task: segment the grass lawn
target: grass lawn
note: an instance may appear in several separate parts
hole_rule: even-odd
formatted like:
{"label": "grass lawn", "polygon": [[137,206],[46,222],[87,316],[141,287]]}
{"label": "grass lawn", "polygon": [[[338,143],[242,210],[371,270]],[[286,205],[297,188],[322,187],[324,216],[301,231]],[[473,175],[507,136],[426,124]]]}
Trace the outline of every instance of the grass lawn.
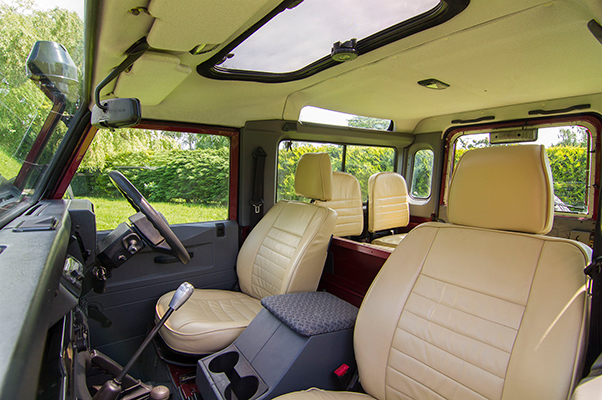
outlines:
{"label": "grass lawn", "polygon": [[3,149],[0,149],[0,174],[5,178],[9,180],[16,177],[22,165]]}
{"label": "grass lawn", "polygon": [[[152,205],[155,209],[163,214],[170,224],[176,224],[193,222],[222,220],[227,219],[228,215],[226,206],[214,206],[193,204],[179,203],[153,202]],[[109,230],[114,228],[120,223],[127,221],[129,216],[133,215],[135,212],[126,200],[115,200],[102,198],[84,197],[89,200],[94,204],[97,224],[97,230]]]}

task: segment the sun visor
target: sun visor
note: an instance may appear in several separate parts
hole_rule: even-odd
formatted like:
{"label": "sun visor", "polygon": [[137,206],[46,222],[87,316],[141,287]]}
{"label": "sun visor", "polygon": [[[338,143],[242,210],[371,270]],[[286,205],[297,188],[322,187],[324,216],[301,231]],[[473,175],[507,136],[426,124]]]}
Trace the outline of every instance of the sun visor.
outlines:
{"label": "sun visor", "polygon": [[222,0],[218,2],[179,0],[151,0],[148,9],[149,13],[156,19],[147,37],[147,41],[152,48],[186,52],[190,51],[201,46],[212,48],[225,41],[231,36],[266,4],[269,0]]}
{"label": "sun visor", "polygon": [[179,63],[180,59],[176,56],[169,54],[148,51],[138,59],[127,73],[122,73],[119,77],[114,92],[117,97],[124,98],[139,98],[141,105],[157,105],[167,97],[191,72],[191,67]]}

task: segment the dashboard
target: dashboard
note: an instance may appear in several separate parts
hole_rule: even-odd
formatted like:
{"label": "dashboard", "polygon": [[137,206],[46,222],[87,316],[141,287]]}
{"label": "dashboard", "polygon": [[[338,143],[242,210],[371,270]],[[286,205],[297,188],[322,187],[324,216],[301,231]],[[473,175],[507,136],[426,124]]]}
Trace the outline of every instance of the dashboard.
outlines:
{"label": "dashboard", "polygon": [[92,203],[82,200],[53,200],[39,202],[22,215],[0,230],[0,294],[3,306],[0,310],[0,376],[0,399],[31,398],[66,398],[74,389],[75,360],[72,355],[89,346],[86,316],[79,310],[82,282],[85,271],[95,258],[96,228]]}

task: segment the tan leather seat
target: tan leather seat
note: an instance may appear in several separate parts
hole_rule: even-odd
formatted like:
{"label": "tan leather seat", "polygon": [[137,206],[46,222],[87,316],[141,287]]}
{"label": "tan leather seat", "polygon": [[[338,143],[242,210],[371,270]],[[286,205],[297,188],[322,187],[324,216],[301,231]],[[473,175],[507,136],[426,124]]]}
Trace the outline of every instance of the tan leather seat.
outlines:
{"label": "tan leather seat", "polygon": [[[392,172],[381,172],[371,176],[368,183],[369,200],[368,205],[368,231],[372,233],[383,230],[405,227],[409,224],[410,216],[407,185],[405,179],[399,174]],[[406,235],[406,233],[383,236],[372,240],[372,244],[383,246],[396,247]]]}
{"label": "tan leather seat", "polygon": [[332,200],[328,201],[317,201],[316,204],[333,209],[337,212],[337,221],[333,235],[340,237],[347,236],[358,236],[362,233],[364,224],[363,221],[363,204],[360,184],[355,176],[342,172],[333,172],[333,191]]}
{"label": "tan leather seat", "polygon": [[[323,269],[328,246],[336,221],[336,214],[333,210],[312,204],[294,201],[280,201],[270,209],[245,240],[237,258],[237,271],[241,292],[196,289],[190,300],[172,315],[160,332],[167,345],[176,351],[192,354],[206,354],[221,350],[234,341],[261,309],[260,301],[263,297],[285,293],[315,291]],[[298,195],[313,199],[330,200],[332,195],[332,174],[329,156],[323,152],[303,155],[298,163],[295,180],[295,190]],[[160,298],[156,306],[156,319],[160,318],[166,311],[173,291]]]}
{"label": "tan leather seat", "polygon": [[392,254],[373,283],[360,309],[354,333],[354,345],[361,383],[367,394],[313,390],[285,395],[278,400],[445,399],[567,399],[580,373],[585,331],[586,300],[584,268],[589,262],[591,250],[581,243],[542,235],[550,231],[553,220],[553,189],[550,169],[543,145],[520,145],[471,150],[462,157],[452,179],[448,203],[450,224],[425,223],[412,230]]}

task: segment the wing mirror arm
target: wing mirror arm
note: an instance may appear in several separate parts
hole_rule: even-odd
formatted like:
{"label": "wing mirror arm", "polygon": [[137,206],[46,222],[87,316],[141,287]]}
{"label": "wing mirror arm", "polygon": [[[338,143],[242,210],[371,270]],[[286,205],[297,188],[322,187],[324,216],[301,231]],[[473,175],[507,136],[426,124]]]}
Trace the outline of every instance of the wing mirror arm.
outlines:
{"label": "wing mirror arm", "polygon": [[95,104],[92,110],[91,124],[100,128],[123,128],[137,125],[141,119],[141,109],[139,100],[135,98],[119,98],[104,100],[101,104],[100,99],[100,93],[103,88],[133,64],[136,60],[142,56],[149,47],[146,38],[141,38],[126,51],[127,56],[125,60],[100,82],[95,89],[94,98]]}
{"label": "wing mirror arm", "polygon": [[106,112],[107,107],[101,104],[99,99],[100,97],[100,91],[120,74],[132,65],[136,60],[142,56],[149,47],[145,37],[143,37],[131,46],[125,53],[127,54],[127,58],[98,84],[95,90],[95,95],[94,97],[96,106]]}

